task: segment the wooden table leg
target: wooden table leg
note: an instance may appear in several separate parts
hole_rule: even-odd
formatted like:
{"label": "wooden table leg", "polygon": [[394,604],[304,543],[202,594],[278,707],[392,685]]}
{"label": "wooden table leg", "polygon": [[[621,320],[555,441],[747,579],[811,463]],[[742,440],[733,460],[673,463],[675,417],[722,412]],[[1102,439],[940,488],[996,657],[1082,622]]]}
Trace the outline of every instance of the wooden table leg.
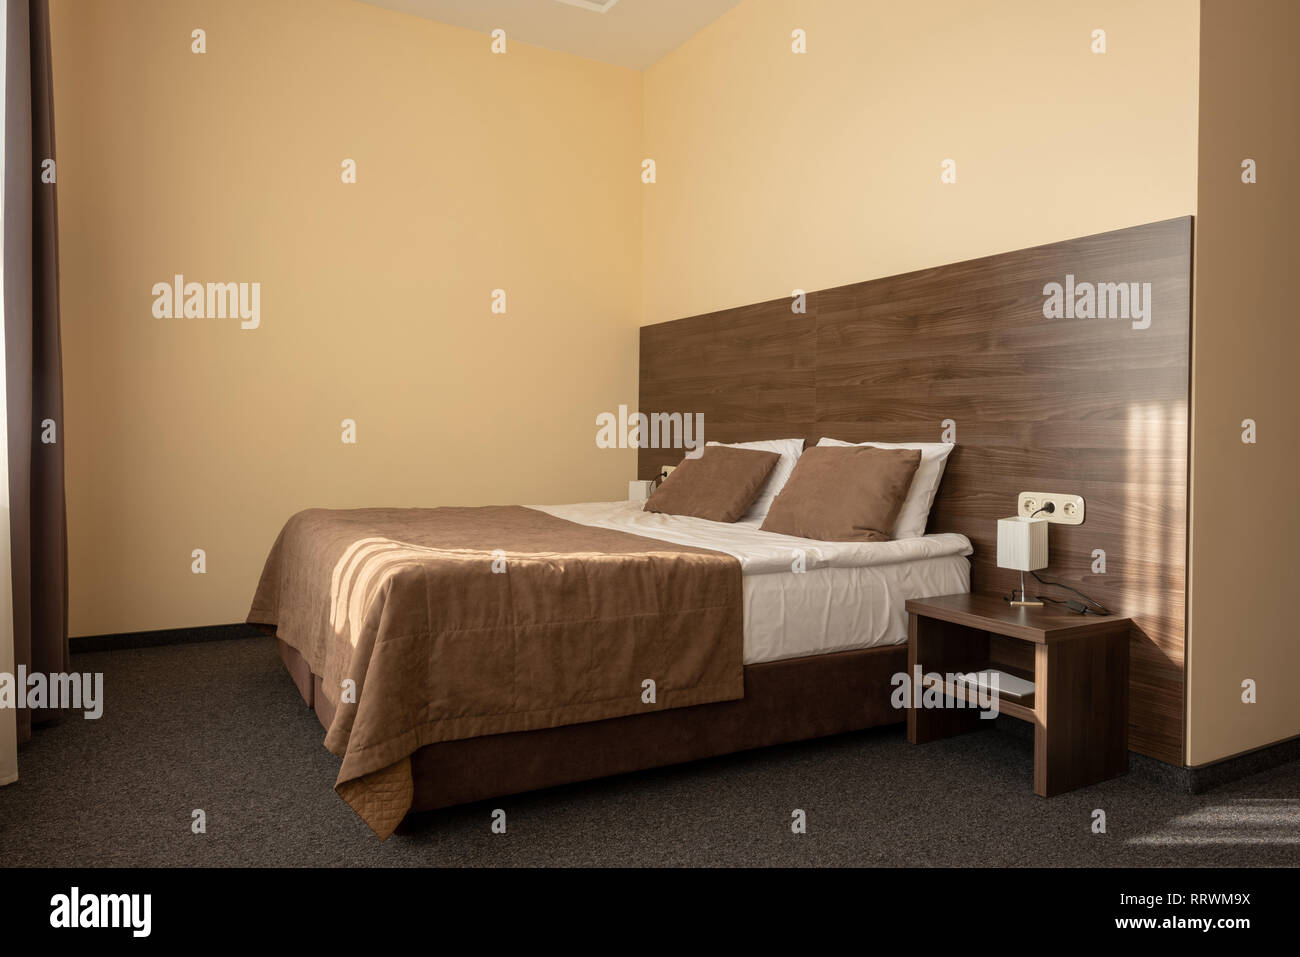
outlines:
{"label": "wooden table leg", "polygon": [[[936,672],[940,674],[972,671],[984,667],[987,661],[988,641],[986,634],[962,626],[913,614],[909,616],[908,666],[909,681],[914,679],[918,663],[924,673]],[[907,713],[907,735],[910,743],[918,744],[940,739],[990,726],[993,722],[980,720],[980,710],[975,707],[918,708],[909,706]]]}
{"label": "wooden table leg", "polygon": [[1109,635],[1039,644],[1035,649],[1035,686],[1034,789],[1039,796],[1048,797],[1126,773],[1128,766],[1127,734],[1128,714],[1128,628],[1126,622]]}

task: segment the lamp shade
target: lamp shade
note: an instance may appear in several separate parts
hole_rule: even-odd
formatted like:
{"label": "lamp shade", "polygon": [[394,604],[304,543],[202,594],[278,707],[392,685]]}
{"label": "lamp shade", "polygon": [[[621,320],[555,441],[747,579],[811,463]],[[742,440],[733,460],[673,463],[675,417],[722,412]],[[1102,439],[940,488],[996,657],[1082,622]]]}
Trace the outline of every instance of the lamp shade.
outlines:
{"label": "lamp shade", "polygon": [[1048,522],[1044,519],[1017,516],[998,520],[998,531],[997,563],[999,567],[1028,572],[1048,566]]}

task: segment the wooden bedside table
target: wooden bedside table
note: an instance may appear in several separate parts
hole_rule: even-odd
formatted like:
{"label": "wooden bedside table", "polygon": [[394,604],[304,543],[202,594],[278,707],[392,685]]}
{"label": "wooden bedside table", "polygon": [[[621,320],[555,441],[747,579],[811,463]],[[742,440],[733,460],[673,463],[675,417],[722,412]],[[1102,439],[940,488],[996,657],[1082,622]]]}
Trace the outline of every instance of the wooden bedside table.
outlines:
{"label": "wooden bedside table", "polygon": [[[908,671],[945,675],[995,669],[1035,682],[1033,694],[1019,699],[1001,695],[999,712],[1034,726],[1034,792],[1045,798],[1126,773],[1128,765],[1129,618],[1082,616],[1052,608],[1013,608],[998,595],[962,594],[906,601],[909,618]],[[918,744],[974,730],[986,722],[976,707],[952,708],[953,695],[976,701],[975,688],[946,684],[945,708],[914,707],[915,698],[909,698],[907,714],[908,741]]]}

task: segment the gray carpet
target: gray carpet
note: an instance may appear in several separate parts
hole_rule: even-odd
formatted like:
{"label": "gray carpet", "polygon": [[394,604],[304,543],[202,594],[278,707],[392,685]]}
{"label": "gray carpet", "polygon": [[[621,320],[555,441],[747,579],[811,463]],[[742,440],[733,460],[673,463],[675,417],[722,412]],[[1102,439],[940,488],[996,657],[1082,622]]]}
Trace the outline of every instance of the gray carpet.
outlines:
{"label": "gray carpet", "polygon": [[[454,866],[867,865],[994,866],[1108,866],[1295,865],[1300,858],[1300,764],[1292,763],[1195,796],[1178,793],[1138,773],[1048,800],[1033,796],[1030,742],[996,730],[912,748],[896,726],[502,799],[425,815],[412,833],[380,843],[332,790],[339,762],[322,747],[323,731],[284,673],[269,640],[258,638],[73,655],[74,669],[105,672],[105,714],[98,722],[74,716],[40,732],[20,754],[20,782],[0,789],[0,858],[5,866],[450,865]],[[507,811],[508,833],[491,834],[490,812],[496,806]],[[207,812],[207,834],[191,834],[191,812],[198,807]],[[791,810],[807,811],[808,833],[791,834]],[[1091,834],[1092,811],[1105,810],[1108,833]]]}

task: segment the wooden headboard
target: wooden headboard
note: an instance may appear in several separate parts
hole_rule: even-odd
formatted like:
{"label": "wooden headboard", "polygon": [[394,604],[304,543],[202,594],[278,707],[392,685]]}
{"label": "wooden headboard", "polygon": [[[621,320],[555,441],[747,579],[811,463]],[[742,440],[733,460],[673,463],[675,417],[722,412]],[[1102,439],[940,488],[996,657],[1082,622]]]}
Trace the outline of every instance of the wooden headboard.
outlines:
{"label": "wooden headboard", "polygon": [[[1020,491],[1072,493],[1085,497],[1085,524],[1050,526],[1050,567],[1040,574],[1073,585],[1135,622],[1131,651],[1130,748],[1171,763],[1184,763],[1184,689],[1191,259],[1192,218],[1185,217],[806,294],[806,313],[794,313],[792,297],[641,328],[640,412],[702,412],[706,441],[829,436],[851,441],[942,441],[947,421],[953,424],[956,441],[927,530],[963,532],[973,542],[972,590],[1008,591],[1018,578],[996,567],[996,519],[1014,514]],[[1150,326],[1125,318],[1046,318],[1044,286],[1072,283],[1151,283]],[[639,452],[639,477],[652,478],[661,464],[675,464],[681,453],[645,448]],[[1105,573],[1093,572],[1095,549],[1105,551]]]}

